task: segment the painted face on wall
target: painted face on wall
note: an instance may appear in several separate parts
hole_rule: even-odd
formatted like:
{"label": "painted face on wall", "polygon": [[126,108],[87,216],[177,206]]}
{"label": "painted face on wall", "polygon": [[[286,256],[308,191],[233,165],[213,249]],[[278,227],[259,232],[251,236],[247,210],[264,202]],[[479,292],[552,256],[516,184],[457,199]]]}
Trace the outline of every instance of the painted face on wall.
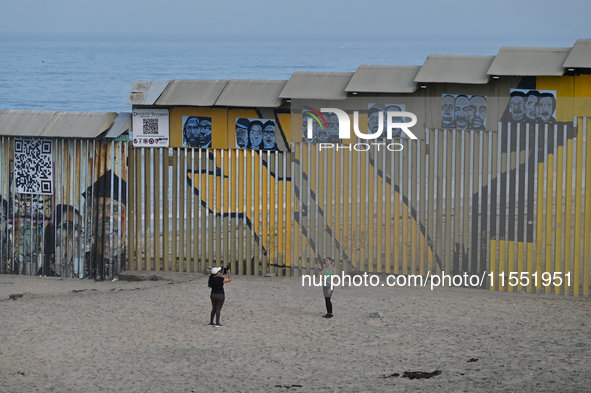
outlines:
{"label": "painted face on wall", "polygon": [[250,140],[252,148],[259,148],[263,139],[263,133],[262,126],[259,124],[254,124],[251,126],[250,135]]}
{"label": "painted face on wall", "polygon": [[542,97],[539,101],[539,115],[540,119],[544,122],[548,122],[551,118],[554,111],[553,102],[551,98],[549,97]]}
{"label": "painted face on wall", "polygon": [[[386,115],[384,121],[384,129],[382,135],[386,136],[387,134],[387,129],[386,131],[388,114],[390,112],[398,112],[402,111],[402,108],[398,106],[394,105],[393,105],[386,108]],[[392,130],[392,137],[402,137],[402,131],[400,128],[396,128]],[[394,116],[391,120],[395,123],[403,123],[404,121],[403,117],[398,116]]]}
{"label": "painted face on wall", "polygon": [[454,96],[447,95],[442,98],[442,127],[446,127],[450,128],[454,127],[454,123],[455,103]]}
{"label": "painted face on wall", "polygon": [[189,118],[185,125],[185,137],[187,145],[191,147],[195,147],[199,146],[199,129],[200,127],[198,118]]}
{"label": "painted face on wall", "polygon": [[84,235],[82,227],[82,217],[77,210],[73,210],[69,208],[63,212],[63,215],[56,224],[55,231],[55,259],[57,264],[67,266],[68,271],[73,272],[74,277],[80,277],[83,272],[80,261],[82,254],[80,240]]}
{"label": "painted face on wall", "polygon": [[237,147],[240,148],[245,148],[247,147],[248,139],[248,132],[246,128],[241,127],[237,127],[236,130],[236,139]]}
{"label": "painted face on wall", "polygon": [[313,120],[311,116],[302,116],[302,138],[304,142],[311,142],[313,139],[314,135],[311,136],[311,138],[308,138],[308,134],[307,130],[308,128],[307,123],[308,125],[308,119],[312,119]]}
{"label": "painted face on wall", "polygon": [[275,142],[275,127],[272,125],[266,125],[263,131],[263,145],[265,149],[270,149],[274,148]]}
{"label": "painted face on wall", "polygon": [[471,129],[485,129],[486,125],[486,113],[487,107],[486,100],[481,96],[474,96],[470,99],[469,112],[469,120]]}
{"label": "painted face on wall", "polygon": [[531,120],[535,120],[538,116],[538,97],[537,97],[533,95],[529,95],[527,98],[527,102],[525,104],[525,113],[527,117]]}
{"label": "painted face on wall", "polygon": [[19,196],[15,198],[13,207],[15,216],[18,218],[29,218],[38,221],[49,220],[50,216],[51,196],[36,194],[19,194]]}
{"label": "painted face on wall", "polygon": [[468,128],[469,122],[469,102],[466,96],[459,96],[456,98],[454,112],[455,110],[455,124],[458,129],[464,129]]}
{"label": "painted face on wall", "polygon": [[316,135],[317,141],[321,142],[325,142],[327,141],[329,137],[329,133],[327,128],[325,127],[318,127]]}
{"label": "painted face on wall", "polygon": [[368,119],[368,131],[370,134],[374,134],[378,131],[379,127],[379,119],[381,115],[382,117],[382,122],[383,120],[382,111],[376,110],[378,111],[373,111],[369,114]]}
{"label": "painted face on wall", "polygon": [[329,134],[334,140],[338,140],[339,138],[339,127],[338,116],[334,115],[332,115],[328,117],[328,126]]}
{"label": "painted face on wall", "polygon": [[[107,197],[100,197],[95,199],[94,204],[95,216],[98,220],[98,234],[104,233],[104,237],[102,242],[98,242],[98,251],[106,258],[111,260],[121,255],[124,250],[125,244],[126,222],[126,206],[118,201]],[[120,237],[118,227],[120,221],[121,223],[121,235]],[[111,216],[111,200],[113,204],[113,211]]]}
{"label": "painted face on wall", "polygon": [[509,103],[511,115],[513,120],[522,120],[525,114],[525,103],[523,98],[519,96],[515,96],[510,99],[510,103]]}
{"label": "painted face on wall", "polygon": [[211,125],[211,121],[205,119],[200,122],[198,130],[198,146],[201,147],[209,147],[211,143],[211,136],[212,130]]}

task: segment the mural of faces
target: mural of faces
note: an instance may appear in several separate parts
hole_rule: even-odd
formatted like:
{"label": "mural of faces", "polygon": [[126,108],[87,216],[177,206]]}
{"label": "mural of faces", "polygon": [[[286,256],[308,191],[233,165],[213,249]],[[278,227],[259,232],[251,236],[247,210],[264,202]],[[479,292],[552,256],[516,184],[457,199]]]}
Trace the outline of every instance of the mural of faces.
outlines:
{"label": "mural of faces", "polygon": [[[302,118],[302,129],[303,141],[311,143],[315,141],[315,134],[316,136],[320,127],[319,123],[311,116],[307,115],[303,115]],[[312,133],[313,134],[309,135],[308,130],[308,123],[310,122],[312,126]]]}
{"label": "mural of faces", "polygon": [[525,113],[525,102],[524,98],[522,94],[516,94],[511,97],[509,103],[509,108],[511,115],[512,121],[519,121],[523,120]]}
{"label": "mural of faces", "polygon": [[339,141],[339,125],[338,116],[334,114],[329,116],[327,120],[328,124],[329,137],[330,139],[335,141]]}
{"label": "mural of faces", "polygon": [[[404,111],[405,105],[390,105],[386,107],[386,115],[390,112],[397,112]],[[405,135],[400,128],[394,128],[393,131],[392,136],[397,138],[400,137],[404,137]],[[394,116],[393,118],[393,122],[396,123],[400,123],[405,122],[403,118],[399,116]],[[385,117],[384,122],[384,127],[388,126],[387,125],[387,117]],[[382,133],[383,138],[387,136],[386,130]]]}
{"label": "mural of faces", "polygon": [[[86,201],[86,228],[93,228],[93,231],[86,231],[86,235],[91,244],[91,251],[87,257],[85,274],[92,278],[100,275],[103,270],[105,275],[116,274],[124,267],[125,260],[126,240],[125,234],[126,230],[127,215],[125,202],[127,185],[125,181],[120,181],[118,176],[109,170],[99,178],[83,195]],[[121,226],[121,232],[118,231]]]}
{"label": "mural of faces", "polygon": [[[339,127],[338,116],[335,114],[323,113],[326,125],[318,115],[311,116],[311,113],[305,110],[302,114],[302,141],[309,143],[339,143],[343,142],[339,138]],[[311,120],[312,130],[312,134],[311,139],[308,135],[308,121]],[[321,123],[319,123],[317,119],[319,119]]]}
{"label": "mural of faces", "polygon": [[274,122],[270,121],[268,121],[264,124],[263,133],[263,148],[266,149],[273,149],[275,144],[275,127]]}
{"label": "mural of faces", "polygon": [[554,123],[556,118],[555,109],[556,111],[556,91],[544,91],[516,89],[511,89],[509,102],[503,118],[504,121],[517,122],[538,123],[545,124]]}
{"label": "mural of faces", "polygon": [[183,137],[182,146],[187,147],[196,147],[207,148],[211,147],[212,137],[212,126],[211,117],[183,116]]}
{"label": "mural of faces", "polygon": [[455,104],[455,123],[457,129],[467,129],[469,124],[469,115],[468,117],[469,101],[467,96],[459,95],[461,96],[456,97]]}
{"label": "mural of faces", "polygon": [[249,137],[250,147],[254,149],[261,149],[261,143],[263,139],[263,123],[259,121],[254,121],[250,123],[249,132]]}
{"label": "mural of faces", "polygon": [[469,101],[468,115],[469,125],[469,129],[480,130],[484,130],[486,127],[486,116],[487,104],[486,99],[482,96],[472,96]]}
{"label": "mural of faces", "polygon": [[[389,104],[385,105],[381,104],[374,104],[370,103],[368,106],[368,134],[373,134],[377,133],[379,129],[380,119],[381,117],[382,127],[382,131],[378,139],[383,138],[383,139],[387,138],[387,117],[390,112],[399,112],[405,110],[405,104],[399,104],[395,105]],[[397,138],[405,136],[400,128],[395,128],[392,132],[392,137]],[[393,116],[393,122],[398,123],[404,122],[403,118],[399,116]]]}
{"label": "mural of faces", "polygon": [[73,277],[80,278],[84,278],[84,261],[81,240],[84,235],[84,224],[82,216],[77,209],[70,205],[57,205],[55,209],[55,222],[50,223],[45,230],[45,242],[44,247],[45,257],[45,265],[38,265],[38,274],[51,276],[64,275],[66,271]]}
{"label": "mural of faces", "polygon": [[549,94],[545,95],[541,95],[539,101],[539,118],[542,122],[547,123],[551,121],[554,113],[555,107],[555,100],[553,96]]}
{"label": "mural of faces", "polygon": [[274,120],[268,119],[262,119],[236,118],[236,145],[238,148],[259,149],[277,149],[275,142],[275,124]]}
{"label": "mural of faces", "polygon": [[527,96],[525,104],[525,113],[528,119],[531,120],[535,120],[538,116],[539,112],[538,101],[538,96],[534,94],[532,94]]}
{"label": "mural of faces", "polygon": [[237,125],[236,128],[236,146],[239,148],[247,148],[248,142],[248,129]]}
{"label": "mural of faces", "polygon": [[442,128],[455,128],[455,97],[451,95],[444,95],[442,99]]}
{"label": "mural of faces", "polygon": [[371,108],[368,113],[368,134],[374,134],[378,132],[380,124],[380,119],[382,124],[382,134],[384,129],[384,120],[383,111],[377,108]]}
{"label": "mural of faces", "polygon": [[469,129],[474,130],[485,130],[486,128],[487,97],[476,95],[464,95],[442,94],[442,120],[441,124],[443,128]]}

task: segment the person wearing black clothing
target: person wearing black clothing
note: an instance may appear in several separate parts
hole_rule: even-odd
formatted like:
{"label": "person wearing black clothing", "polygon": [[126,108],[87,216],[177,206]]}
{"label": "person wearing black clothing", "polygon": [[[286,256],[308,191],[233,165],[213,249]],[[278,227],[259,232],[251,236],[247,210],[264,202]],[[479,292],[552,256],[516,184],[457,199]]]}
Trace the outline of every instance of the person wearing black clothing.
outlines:
{"label": "person wearing black clothing", "polygon": [[[223,327],[220,323],[220,316],[222,307],[225,300],[225,293],[223,287],[224,283],[228,283],[232,281],[231,273],[228,269],[228,278],[224,278],[222,274],[222,267],[212,267],[212,273],[209,278],[208,285],[212,289],[210,297],[212,304],[212,310],[210,316],[210,326]],[[213,323],[214,315],[216,318],[216,324]]]}
{"label": "person wearing black clothing", "polygon": [[323,293],[325,299],[325,303],[327,311],[326,315],[324,317],[329,319],[333,318],[331,297],[333,293],[332,281],[332,277],[334,274],[334,260],[329,257],[325,258],[325,263],[324,268],[322,273]]}

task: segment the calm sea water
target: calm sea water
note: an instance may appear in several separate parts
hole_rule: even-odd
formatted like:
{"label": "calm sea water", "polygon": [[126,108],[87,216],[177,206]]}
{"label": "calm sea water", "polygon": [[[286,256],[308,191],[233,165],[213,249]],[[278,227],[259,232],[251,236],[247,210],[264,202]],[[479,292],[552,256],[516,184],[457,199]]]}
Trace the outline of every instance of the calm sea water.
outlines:
{"label": "calm sea water", "polygon": [[132,82],[139,80],[201,79],[288,79],[294,71],[354,71],[362,64],[421,65],[429,54],[450,54],[495,55],[502,45],[572,46],[577,39],[569,38],[521,40],[497,38],[482,39],[474,38],[408,38],[395,41],[378,39],[305,41],[284,40],[266,41],[257,40],[213,41],[190,41],[181,39],[164,41],[138,40],[134,41],[53,39],[39,40],[0,36],[0,109],[131,112],[131,106],[125,104]]}

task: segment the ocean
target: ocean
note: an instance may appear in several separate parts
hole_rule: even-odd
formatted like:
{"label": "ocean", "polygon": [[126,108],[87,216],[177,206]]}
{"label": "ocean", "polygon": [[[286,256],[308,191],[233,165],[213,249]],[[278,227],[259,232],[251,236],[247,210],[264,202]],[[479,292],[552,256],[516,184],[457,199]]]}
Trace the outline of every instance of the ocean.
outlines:
{"label": "ocean", "polygon": [[457,37],[411,36],[394,40],[380,38],[307,40],[280,39],[192,40],[183,38],[116,40],[111,37],[94,39],[53,37],[35,38],[11,35],[0,36],[0,109],[76,111],[98,111],[131,112],[131,105],[125,105],[132,83],[137,80],[212,79],[289,79],[294,71],[354,72],[360,64],[422,65],[428,54],[496,55],[501,46],[573,46],[577,37]]}

